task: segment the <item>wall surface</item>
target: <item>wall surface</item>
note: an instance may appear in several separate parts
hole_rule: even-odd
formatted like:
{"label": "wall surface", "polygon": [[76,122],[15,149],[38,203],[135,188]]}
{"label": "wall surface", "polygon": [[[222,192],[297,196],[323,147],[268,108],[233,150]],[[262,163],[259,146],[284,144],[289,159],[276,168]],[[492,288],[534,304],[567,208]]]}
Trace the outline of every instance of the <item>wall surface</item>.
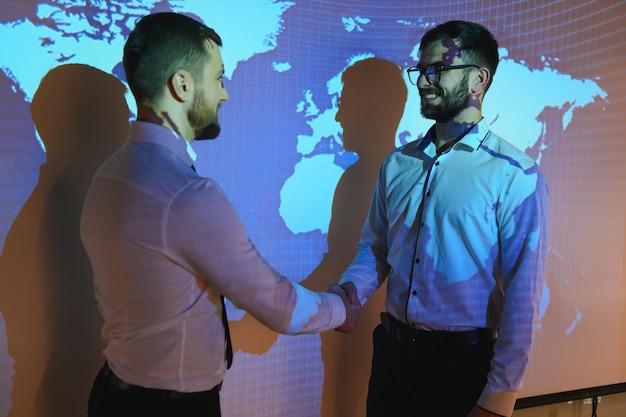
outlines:
{"label": "wall surface", "polygon": [[[78,227],[84,195],[94,171],[125,139],[134,104],[129,98],[120,61],[124,40],[138,18],[153,11],[187,12],[215,28],[224,40],[225,84],[231,99],[220,108],[221,134],[219,140],[195,144],[198,172],[217,181],[235,206],[254,245],[280,273],[313,289],[325,289],[351,262],[382,158],[395,147],[421,137],[433,123],[419,116],[419,97],[403,71],[417,62],[419,39],[432,25],[459,18],[480,22],[492,30],[501,45],[501,63],[485,101],[484,116],[496,132],[536,159],[551,187],[550,253],[541,320],[522,394],[528,396],[626,382],[626,142],[623,135],[626,98],[626,0],[543,1],[485,0],[419,2],[367,0],[260,0],[0,1],[0,298],[0,417],[84,417],[89,388],[102,361],[101,320],[93,293],[91,267],[79,240]],[[357,332],[347,336],[332,332],[322,335],[280,336],[228,302],[235,353],[235,363],[225,379],[222,395],[225,417],[359,417],[363,416],[371,353],[371,333],[384,306],[384,286],[367,303]],[[581,402],[516,411],[515,417],[589,417],[590,406]],[[601,417],[626,417],[625,395],[603,397],[598,411]]]}

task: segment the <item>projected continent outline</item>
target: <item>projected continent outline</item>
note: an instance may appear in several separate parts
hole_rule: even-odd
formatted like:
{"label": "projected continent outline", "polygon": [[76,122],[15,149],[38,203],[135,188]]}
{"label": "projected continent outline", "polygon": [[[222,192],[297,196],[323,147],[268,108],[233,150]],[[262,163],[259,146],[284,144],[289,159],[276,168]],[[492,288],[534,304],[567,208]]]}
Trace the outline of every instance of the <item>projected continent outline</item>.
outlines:
{"label": "projected continent outline", "polygon": [[[507,49],[500,48],[500,60],[495,81],[485,99],[484,116],[494,131],[531,156],[540,164],[544,150],[552,144],[552,140],[547,136],[549,120],[543,115],[545,111],[557,112],[562,124],[551,129],[566,130],[576,112],[597,100],[607,101],[607,93],[592,79],[577,79],[551,68],[551,63],[559,59],[542,56],[543,68],[529,68],[524,61],[511,58]],[[297,153],[303,157],[295,164],[293,173],[285,182],[280,192],[280,215],[291,232],[297,234],[318,231],[328,234],[334,190],[347,166],[356,160],[340,146],[342,137],[341,127],[334,119],[341,90],[341,73],[326,81],[326,96],[314,97],[309,89],[303,93],[303,97],[296,107],[296,112],[305,118],[312,133],[297,135]],[[408,87],[408,96],[404,114],[397,131],[395,141],[398,146],[422,136],[433,123],[419,115],[419,95],[416,88],[405,79]],[[571,335],[583,316],[578,306],[571,305],[571,321],[562,324],[560,331],[567,335]],[[550,303],[550,288],[545,284],[540,309],[540,318],[544,317]],[[346,59],[346,68],[360,60],[372,57],[374,53],[361,53]],[[406,54],[417,60],[417,45]],[[352,32],[356,26],[346,25],[346,32]],[[360,21],[367,22],[371,20],[359,17]],[[358,26],[358,32],[368,30]],[[558,279],[568,280],[564,275]],[[345,18],[344,23],[353,21]],[[329,108],[325,103],[333,103]]]}
{"label": "projected continent outline", "polygon": [[[546,109],[555,109],[561,113],[562,130],[566,129],[575,113],[597,99],[606,100],[607,94],[595,81],[587,79],[575,79],[566,74],[562,74],[546,65],[543,69],[530,69],[522,63],[508,57],[508,51],[501,49],[501,61],[498,67],[496,80],[485,98],[484,114],[493,130],[520,149],[528,152],[536,148],[535,160],[540,163],[543,150],[549,146],[551,141],[546,136],[546,120],[542,120],[541,113]],[[287,179],[281,192],[280,214],[289,229],[295,234],[318,230],[327,234],[334,189],[345,167],[337,164],[329,155],[340,157],[344,152],[340,145],[341,127],[333,120],[336,112],[336,96],[342,91],[336,78],[328,81],[328,97],[323,98],[335,104],[321,113],[309,93],[298,106],[298,113],[307,118],[307,122],[313,131],[312,135],[298,135],[297,152],[302,155],[301,161],[296,164],[293,175]],[[417,138],[423,136],[432,123],[419,115],[419,96],[414,86],[408,84],[409,90],[405,113],[396,136],[397,145],[403,144],[400,137]],[[372,55],[365,54],[349,61],[353,63]],[[333,173],[316,178],[313,174],[326,171]],[[291,198],[292,193],[298,193],[300,198]],[[331,146],[321,146],[326,142]]]}
{"label": "projected continent outline", "polygon": [[[248,2],[244,0],[230,1],[225,0],[213,2],[210,12],[201,1],[171,0],[167,2],[152,0],[135,3],[114,0],[82,7],[70,0],[60,0],[47,4],[40,4],[33,15],[23,17],[17,20],[0,23],[0,47],[4,52],[0,67],[5,74],[16,83],[24,93],[27,101],[31,100],[41,80],[48,70],[62,64],[85,63],[118,76],[124,76],[114,68],[120,64],[125,40],[137,19],[149,13],[161,11],[172,11],[196,16],[215,29],[226,41],[222,51],[226,77],[230,78],[238,65],[256,54],[268,52],[276,47],[276,38],[281,31],[282,14],[295,3],[289,2]],[[37,51],[37,55],[26,59],[22,51]],[[129,108],[134,108],[134,101],[129,99]],[[238,9],[237,15],[233,17],[232,8]],[[244,34],[240,27],[247,27]]]}
{"label": "projected continent outline", "polygon": [[[104,2],[90,2],[85,6],[71,0],[60,0],[39,4],[33,15],[9,16],[7,9],[3,10],[0,26],[0,50],[4,51],[0,69],[11,82],[13,91],[23,98],[26,103],[30,103],[42,79],[50,69],[66,64],[85,63],[114,75],[124,81],[121,69],[121,60],[124,42],[137,19],[152,12],[171,11],[188,14],[197,17],[216,30],[224,40],[222,55],[225,65],[225,76],[230,78],[240,63],[244,62],[253,56],[273,50],[276,46],[276,39],[282,30],[282,14],[295,3],[284,1],[262,2],[251,2],[244,0],[212,1],[210,10],[203,1],[173,0],[169,1],[151,0],[132,2],[112,0]],[[14,360],[8,350],[5,322],[0,305],[0,417],[7,416],[12,405],[11,397]],[[2,217],[12,223],[17,213],[6,207]],[[41,152],[45,154],[45,146],[33,127]],[[134,101],[128,93],[127,99],[130,110],[135,108]],[[0,236],[0,250],[6,237],[4,231]],[[288,67],[287,62],[276,69]]]}
{"label": "projected continent outline", "polygon": [[[296,8],[301,2],[228,0],[211,2],[210,9],[203,0],[140,1],[130,2],[120,0],[89,2],[89,6],[77,6],[77,1],[61,0],[39,6],[34,15],[8,19],[0,23],[0,47],[4,52],[0,69],[23,92],[26,102],[31,99],[41,79],[50,68],[69,63],[85,63],[120,76],[120,60],[124,40],[137,18],[150,12],[170,10],[187,13],[198,17],[217,30],[224,40],[223,56],[227,79],[236,71],[258,71],[248,63],[259,54],[268,54],[272,59],[273,73],[293,73],[304,66],[287,53],[277,52],[286,12]],[[303,120],[309,129],[285,136],[292,146],[281,145],[280,151],[297,155],[291,175],[285,179],[279,193],[267,197],[280,201],[279,209],[271,213],[259,211],[259,217],[273,215],[280,218],[293,236],[328,232],[333,196],[338,180],[358,156],[343,149],[341,127],[334,119],[341,90],[340,71],[333,71],[332,75],[321,72],[306,82],[326,85],[325,94],[312,87],[301,92],[301,99],[293,101],[293,115],[284,116]],[[549,133],[566,130],[574,117],[593,101],[608,100],[607,95],[594,79],[578,79],[549,67],[557,58],[543,58],[545,67],[537,69],[502,49],[502,57],[495,83],[486,97],[484,113],[493,130],[541,162],[543,151],[553,144]],[[324,16],[343,28],[342,42],[360,36],[365,46],[376,43],[375,35],[369,33],[381,17],[355,13],[347,18],[334,10],[328,10]],[[409,92],[405,113],[396,134],[396,145],[419,138],[433,123],[419,116],[419,99],[414,87],[407,81]],[[273,338],[262,356],[243,353],[249,362],[279,360],[281,353],[280,341],[275,347]],[[385,48],[397,48],[389,44],[382,49],[342,55],[335,59],[344,60],[344,69],[358,60],[387,53]],[[411,29],[433,25],[427,16],[416,17],[418,23],[399,16],[394,18],[398,26]],[[391,52],[385,58],[404,66],[409,58],[414,63],[416,47],[400,52]],[[585,315],[575,305],[572,320],[556,330],[570,335]],[[3,401],[12,380],[0,368],[0,416],[3,416]],[[0,305],[0,360],[5,364],[10,362],[3,339],[4,333]],[[290,39],[310,36],[310,32],[302,32],[292,19]],[[546,288],[541,308],[542,317],[550,303],[550,289]],[[400,35],[412,40],[418,36],[415,30],[406,30]],[[547,118],[548,113],[559,116],[562,125],[554,126],[554,118]],[[271,102],[268,111],[258,115],[263,118],[277,117],[271,112]],[[244,313],[236,310],[230,320],[239,320]],[[243,106],[234,100],[229,105]],[[320,46],[311,41],[313,50]],[[129,107],[134,107],[129,95]]]}

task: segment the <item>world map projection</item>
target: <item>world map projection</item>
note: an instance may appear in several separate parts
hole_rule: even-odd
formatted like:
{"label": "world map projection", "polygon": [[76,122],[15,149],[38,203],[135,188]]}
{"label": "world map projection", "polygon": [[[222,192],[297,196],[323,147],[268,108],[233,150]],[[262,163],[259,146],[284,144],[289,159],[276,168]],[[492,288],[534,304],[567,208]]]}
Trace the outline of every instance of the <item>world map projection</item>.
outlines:
{"label": "world map projection", "polygon": [[[37,216],[33,196],[59,191],[52,187],[40,194],[43,176],[60,144],[50,144],[30,109],[45,76],[53,70],[87,66],[112,77],[111,82],[126,87],[121,58],[124,43],[138,18],[157,11],[173,11],[188,14],[215,29],[224,41],[225,86],[231,98],[220,109],[221,135],[217,140],[194,143],[199,174],[216,179],[232,201],[258,251],[282,274],[308,287],[323,290],[351,261],[380,161],[391,149],[422,137],[434,122],[421,117],[418,92],[402,70],[418,62],[419,40],[425,31],[449,19],[476,20],[491,29],[500,43],[500,62],[482,112],[493,131],[530,155],[546,172],[553,200],[550,259],[538,333],[538,349],[550,346],[564,347],[599,313],[584,300],[591,281],[606,277],[605,292],[617,285],[615,302],[620,306],[625,198],[614,196],[625,175],[615,158],[624,151],[609,144],[616,138],[614,107],[623,102],[613,81],[619,76],[610,58],[621,54],[607,40],[624,26],[625,2],[596,1],[567,6],[555,1],[532,7],[525,2],[444,1],[425,6],[420,2],[390,1],[167,0],[25,1],[9,0],[0,6],[0,97],[3,122],[0,137],[0,417],[33,415],[41,410],[52,410],[49,415],[81,415],[87,398],[72,406],[43,396],[54,390],[45,370],[59,352],[53,348],[61,332],[44,325],[50,317],[76,324],[76,314],[54,316],[59,299],[47,273],[21,268],[50,254],[27,237],[44,233],[19,221],[21,216]],[[291,417],[346,414],[334,405],[342,388],[332,382],[341,368],[330,350],[341,350],[342,335],[282,336],[266,330],[244,311],[228,303],[236,355],[221,392],[224,416]],[[348,392],[353,416],[362,413],[370,361],[370,335],[376,319],[363,319],[361,333],[349,339],[355,356],[363,376]],[[369,76],[354,82],[356,97],[360,97],[361,115],[382,116],[379,125],[387,127],[385,140],[373,140],[375,130],[363,116],[349,124],[348,70],[361,63],[365,75],[368,67],[391,71],[384,77]],[[546,375],[541,363],[533,361],[523,387],[525,396],[580,387]],[[401,98],[397,123],[385,123],[385,104],[366,91],[389,90],[396,80]],[[86,396],[102,358],[97,355],[101,340],[88,342],[94,354],[83,360],[88,363],[77,392]],[[604,221],[617,226],[618,234],[613,236],[582,193],[593,188],[597,201],[604,201]],[[5,299],[23,299],[24,305],[40,305],[28,320],[13,312]],[[602,266],[582,262],[582,258],[600,246],[615,251],[596,258]],[[543,360],[570,369],[578,354],[555,361],[559,353],[551,353]],[[40,351],[21,351],[21,339],[42,341]],[[607,370],[619,361],[619,352],[609,349],[605,355]],[[123,95],[130,120],[137,110],[128,90]],[[572,170],[593,165],[606,171],[589,176]],[[384,307],[379,296],[367,312],[374,318]],[[84,265],[75,277],[91,283],[90,267]],[[62,95],[80,87],[68,78],[67,85],[57,86]],[[590,138],[594,122],[605,127],[602,134]],[[83,296],[94,310],[93,293],[85,289]],[[39,365],[21,365],[36,356]],[[570,243],[588,236],[589,241],[580,245]],[[76,254],[84,264],[85,254],[76,248]],[[36,381],[20,383],[23,374]],[[70,260],[58,270],[69,271]],[[592,187],[601,181],[604,191]],[[80,215],[66,214],[73,222]]]}

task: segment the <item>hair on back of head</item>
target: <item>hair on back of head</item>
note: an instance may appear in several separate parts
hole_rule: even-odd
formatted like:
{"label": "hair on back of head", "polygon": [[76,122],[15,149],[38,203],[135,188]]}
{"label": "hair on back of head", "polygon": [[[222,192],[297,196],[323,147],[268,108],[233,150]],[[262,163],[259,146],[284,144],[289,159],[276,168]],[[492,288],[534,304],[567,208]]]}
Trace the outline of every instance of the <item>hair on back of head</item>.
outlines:
{"label": "hair on back of head", "polygon": [[186,70],[200,82],[202,78],[202,70],[208,59],[207,46],[206,41],[209,40],[222,47],[222,40],[215,31],[202,23],[190,17],[180,14],[168,12],[147,15],[139,20],[127,39],[124,49],[123,62],[127,82],[131,91],[138,102],[151,102],[159,98],[164,90],[170,77],[178,70]]}

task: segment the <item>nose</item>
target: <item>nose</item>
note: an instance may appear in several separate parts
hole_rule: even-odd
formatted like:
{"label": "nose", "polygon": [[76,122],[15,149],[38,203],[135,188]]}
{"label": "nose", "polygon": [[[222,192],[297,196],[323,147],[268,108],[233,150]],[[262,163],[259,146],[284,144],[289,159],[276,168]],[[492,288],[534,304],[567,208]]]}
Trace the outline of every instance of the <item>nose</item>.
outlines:
{"label": "nose", "polygon": [[417,82],[416,85],[418,88],[431,85],[432,84],[427,78],[425,73],[420,73],[418,76]]}
{"label": "nose", "polygon": [[335,114],[335,121],[340,123],[341,121],[341,100],[338,100],[337,103],[337,110]]}
{"label": "nose", "polygon": [[222,87],[220,93],[220,101],[223,102],[227,101],[229,99],[229,95],[223,82],[222,80]]}

